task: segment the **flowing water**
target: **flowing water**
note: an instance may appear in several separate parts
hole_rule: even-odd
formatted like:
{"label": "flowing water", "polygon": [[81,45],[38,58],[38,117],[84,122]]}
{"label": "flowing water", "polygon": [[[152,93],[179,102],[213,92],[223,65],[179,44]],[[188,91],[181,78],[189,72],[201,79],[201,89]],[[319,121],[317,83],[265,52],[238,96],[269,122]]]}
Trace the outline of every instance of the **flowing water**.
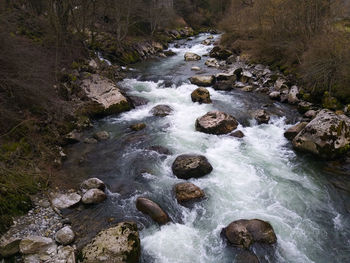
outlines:
{"label": "flowing water", "polygon": [[[277,245],[270,247],[254,245],[253,250],[262,262],[313,262],[317,263],[350,262],[350,235],[349,196],[336,190],[328,179],[331,175],[324,173],[322,162],[305,155],[297,155],[283,135],[285,129],[300,118],[294,108],[270,100],[261,94],[247,93],[237,90],[226,92],[209,89],[214,104],[198,104],[191,101],[190,94],[197,86],[191,85],[187,79],[195,73],[190,70],[193,65],[204,69],[200,74],[211,74],[219,71],[204,66],[205,56],[199,62],[185,62],[182,57],[187,50],[204,56],[212,47],[199,44],[209,35],[201,35],[193,40],[181,43],[180,48],[171,47],[178,55],[168,58],[160,58],[138,64],[130,72],[129,77],[120,84],[128,94],[148,99],[149,103],[117,116],[109,117],[96,122],[93,131],[88,131],[87,135],[97,130],[107,130],[113,137],[108,141],[93,145],[77,144],[70,150],[72,158],[65,163],[65,168],[71,176],[68,181],[75,184],[88,177],[98,177],[108,184],[109,196],[107,202],[85,209],[77,209],[66,213],[71,217],[81,245],[103,228],[122,220],[135,220],[141,228],[142,262],[176,263],[223,262],[234,262],[236,250],[227,245],[220,234],[222,228],[234,220],[259,218],[270,222],[278,238]],[[195,153],[205,155],[214,168],[213,172],[203,178],[188,180],[205,190],[206,199],[188,208],[177,204],[172,187],[181,181],[172,174],[171,165],[178,154]],[[195,119],[212,110],[222,110],[236,117],[240,123],[239,129],[246,135],[242,140],[228,136],[217,136],[196,132],[194,127]],[[135,199],[140,196],[145,196],[159,203],[172,219],[173,223],[160,227],[135,209]],[[273,115],[269,125],[257,125],[252,117],[252,112],[265,106]],[[159,104],[169,104],[174,110],[172,114],[164,118],[153,117],[150,113],[151,108]],[[168,148],[172,154],[168,156],[160,154],[150,149],[154,144]],[[128,126],[141,122],[147,123],[146,129],[138,132],[131,131]]]}

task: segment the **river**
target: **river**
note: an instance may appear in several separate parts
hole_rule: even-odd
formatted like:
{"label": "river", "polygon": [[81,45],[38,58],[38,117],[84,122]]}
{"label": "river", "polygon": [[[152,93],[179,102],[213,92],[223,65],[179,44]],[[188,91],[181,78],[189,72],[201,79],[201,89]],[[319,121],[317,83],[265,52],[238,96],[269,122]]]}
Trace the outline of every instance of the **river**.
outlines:
{"label": "river", "polygon": [[[296,110],[290,106],[269,100],[266,95],[235,90],[227,92],[209,88],[213,104],[201,104],[191,102],[190,93],[198,87],[189,83],[188,78],[193,75],[192,66],[202,67],[200,74],[213,74],[221,71],[204,66],[205,57],[196,62],[185,62],[183,58],[185,51],[191,51],[203,56],[213,47],[200,44],[209,35],[203,34],[189,41],[179,41],[181,47],[170,46],[178,55],[172,57],[149,60],[138,64],[129,70],[128,77],[119,84],[128,94],[148,99],[149,103],[117,116],[111,116],[95,122],[92,130],[86,132],[87,136],[98,130],[105,130],[111,133],[111,140],[94,145],[76,144],[69,149],[69,158],[63,167],[69,176],[63,179],[73,186],[88,177],[98,177],[107,184],[109,198],[104,203],[85,209],[76,209],[65,212],[71,219],[77,234],[78,244],[84,244],[101,229],[123,220],[137,221],[140,228],[142,252],[142,262],[173,263],[190,263],[234,262],[236,250],[225,243],[220,234],[222,229],[234,220],[258,218],[270,222],[278,238],[277,244],[271,248],[254,244],[253,250],[261,262],[302,262],[309,263],[350,262],[350,236],[349,195],[341,192],[333,186],[329,179],[331,175],[323,170],[324,162],[307,155],[294,153],[290,143],[283,135],[284,131],[300,118]],[[171,165],[178,154],[197,153],[206,156],[214,169],[210,174],[202,178],[188,180],[204,190],[206,199],[190,207],[178,205],[173,192],[174,185],[182,181],[172,174]],[[212,110],[222,110],[236,117],[240,123],[239,129],[246,135],[243,139],[226,136],[209,135],[195,131],[194,123],[197,118]],[[135,209],[135,200],[141,196],[147,197],[157,202],[169,215],[174,223],[160,227]],[[259,125],[252,119],[252,112],[264,107],[273,115],[269,124]],[[174,110],[172,114],[164,118],[154,117],[149,112],[157,104],[169,104]],[[171,151],[172,155],[163,155],[151,150],[149,146],[164,146]],[[146,129],[136,132],[130,131],[129,126],[141,122],[146,123]]]}

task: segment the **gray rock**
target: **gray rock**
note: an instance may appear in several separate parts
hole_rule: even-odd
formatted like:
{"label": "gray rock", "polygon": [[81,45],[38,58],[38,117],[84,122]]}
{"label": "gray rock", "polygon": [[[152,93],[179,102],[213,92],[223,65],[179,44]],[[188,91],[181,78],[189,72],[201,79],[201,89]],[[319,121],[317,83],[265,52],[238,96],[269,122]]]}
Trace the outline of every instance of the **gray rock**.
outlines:
{"label": "gray rock", "polygon": [[54,241],[50,238],[43,237],[39,236],[28,236],[30,237],[23,238],[19,244],[20,252],[25,255],[38,255],[38,259],[39,258],[44,261],[51,258],[53,256],[57,253],[57,246]]}
{"label": "gray rock", "polygon": [[79,194],[75,193],[69,193],[65,194],[59,193],[52,193],[50,197],[51,197],[51,203],[55,208],[62,209],[68,208],[73,206],[79,203],[81,199],[81,197]]}
{"label": "gray rock", "polygon": [[172,165],[172,170],[175,176],[176,176],[181,179],[197,178],[202,177],[210,173],[213,169],[213,168],[205,156],[193,154],[183,154],[185,155],[181,155],[176,158]]}
{"label": "gray rock", "polygon": [[209,67],[211,67],[218,68],[219,66],[219,65],[218,61],[214,58],[210,58],[206,60],[205,65]]}
{"label": "gray rock", "polygon": [[210,76],[197,75],[190,78],[190,82],[195,85],[206,87],[211,86],[213,85],[215,81],[215,77],[211,75],[212,76]]}
{"label": "gray rock", "polygon": [[305,118],[312,119],[317,115],[317,111],[313,110],[310,110],[306,112],[305,111],[304,116]]}
{"label": "gray rock", "polygon": [[70,246],[59,246],[57,251],[57,255],[55,257],[54,263],[74,263],[76,262],[75,257],[75,250]]}
{"label": "gray rock", "polygon": [[275,83],[274,85],[274,89],[278,91],[284,88],[287,88],[288,90],[287,82],[286,80],[282,78],[278,78]]}
{"label": "gray rock", "polygon": [[107,197],[105,193],[102,190],[98,189],[91,189],[84,193],[84,194],[82,198],[82,202],[85,204],[95,204],[103,202]]}
{"label": "gray rock", "polygon": [[184,56],[186,62],[187,61],[196,61],[201,60],[201,56],[198,55],[194,53],[190,52],[186,52]]}
{"label": "gray rock", "polygon": [[200,67],[196,66],[195,66],[190,69],[193,71],[199,71],[202,69]]}
{"label": "gray rock", "polygon": [[226,113],[218,111],[212,111],[214,112],[209,112],[203,116],[197,119],[195,124],[196,130],[202,132],[210,134],[220,135],[229,133],[236,129],[238,125],[238,123],[236,119],[230,115]]}
{"label": "gray rock", "polygon": [[259,110],[255,113],[254,117],[255,119],[258,123],[259,124],[268,124],[268,123],[270,119],[270,117],[268,113],[264,110]]}
{"label": "gray rock", "polygon": [[140,198],[137,198],[136,204],[136,208],[143,213],[149,216],[156,222],[160,225],[164,225],[170,221],[169,217],[165,211],[157,204],[153,201],[146,198]]}
{"label": "gray rock", "polygon": [[100,132],[96,132],[93,136],[95,139],[99,141],[108,140],[110,137],[109,133],[106,131],[98,131]]}
{"label": "gray rock", "polygon": [[296,137],[298,133],[304,129],[308,123],[306,122],[301,122],[289,128],[284,134],[284,135],[288,140],[292,140]]}
{"label": "gray rock", "polygon": [[300,101],[299,100],[297,96],[299,94],[299,90],[297,86],[292,86],[289,92],[288,97],[288,103],[292,104],[296,104]]}
{"label": "gray rock", "polygon": [[72,243],[74,241],[75,237],[75,235],[73,231],[70,226],[66,226],[64,227],[58,231],[57,232],[55,236],[55,240],[60,244],[64,245],[68,245]]}
{"label": "gray rock", "polygon": [[154,107],[153,107],[151,111],[151,113],[155,116],[160,117],[164,117],[170,115],[173,111],[173,110],[170,106],[166,105],[158,105]]}
{"label": "gray rock", "polygon": [[274,91],[269,94],[270,99],[275,100],[280,100],[280,97],[281,95],[279,91]]}
{"label": "gray rock", "polygon": [[96,188],[96,189],[105,190],[105,185],[103,181],[97,178],[90,178],[84,181],[83,181],[80,187],[80,189],[84,192],[88,191],[88,190]]}

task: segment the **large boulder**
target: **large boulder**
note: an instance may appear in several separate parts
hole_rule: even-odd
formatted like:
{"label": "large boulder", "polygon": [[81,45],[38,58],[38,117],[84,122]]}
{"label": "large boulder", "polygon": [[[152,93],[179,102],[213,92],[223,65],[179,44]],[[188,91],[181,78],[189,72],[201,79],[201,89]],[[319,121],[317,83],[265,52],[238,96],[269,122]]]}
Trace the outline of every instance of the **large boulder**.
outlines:
{"label": "large boulder", "polygon": [[54,208],[63,209],[71,207],[79,203],[81,199],[81,197],[79,194],[75,193],[69,193],[65,194],[61,193],[51,193],[50,196],[51,202]]}
{"label": "large boulder", "polygon": [[289,140],[293,140],[297,135],[300,132],[305,128],[308,123],[306,122],[301,122],[291,127],[285,131],[284,136]]}
{"label": "large boulder", "polygon": [[100,189],[96,189],[92,188],[94,189],[90,189],[86,192],[84,194],[82,198],[82,202],[85,204],[95,204],[103,202],[107,197],[105,193],[101,190]]}
{"label": "large boulder", "polygon": [[185,155],[181,155],[176,158],[172,165],[172,170],[175,176],[176,176],[181,179],[197,178],[202,177],[210,173],[213,169],[213,168],[205,156],[200,155],[188,154],[183,154]]}
{"label": "large boulder", "polygon": [[63,245],[67,245],[71,244],[74,240],[75,239],[75,235],[73,231],[70,226],[66,226],[62,228],[55,234],[55,239],[58,243]]}
{"label": "large boulder", "polygon": [[255,112],[254,116],[255,120],[259,123],[257,124],[267,124],[269,122],[270,118],[269,114],[264,110],[259,110]]}
{"label": "large boulder", "polygon": [[125,96],[121,92],[117,86],[111,81],[107,79],[103,78],[100,75],[94,74],[83,80],[81,86],[81,90],[85,93],[85,97],[89,99],[90,103],[84,108],[83,112],[90,115],[97,116],[102,116],[119,113],[125,111],[130,110],[131,106],[129,102]]}
{"label": "large boulder", "polygon": [[105,185],[103,181],[97,178],[89,178],[81,183],[80,188],[83,191],[81,192],[85,192],[91,189],[96,189],[105,190]]}
{"label": "large boulder", "polygon": [[223,233],[229,242],[234,246],[247,249],[255,242],[269,244],[273,244],[277,242],[277,238],[271,225],[267,222],[257,219],[248,220],[244,219],[240,219],[242,220],[235,221],[231,223],[225,228],[223,229]]}
{"label": "large boulder", "polygon": [[184,183],[180,183],[176,185],[175,186],[175,192],[176,198],[179,203],[185,203],[191,201],[198,200],[204,197],[204,192],[197,186],[191,183],[186,182]]}
{"label": "large boulder", "polygon": [[232,52],[226,49],[224,49],[218,46],[216,46],[209,52],[210,57],[215,58],[222,60],[224,60],[231,56],[232,54]]}
{"label": "large boulder", "polygon": [[18,253],[19,251],[19,245],[22,239],[13,237],[12,238],[4,240],[1,240],[0,247],[0,256],[3,257],[9,257],[14,255]]}
{"label": "large boulder", "polygon": [[211,75],[209,76],[197,75],[190,78],[190,82],[195,85],[200,86],[206,87],[211,86],[215,83],[215,77]]}
{"label": "large boulder", "polygon": [[196,61],[201,60],[201,56],[198,55],[194,53],[190,52],[186,52],[184,56],[185,61]]}
{"label": "large boulder", "polygon": [[114,227],[101,231],[90,243],[83,248],[82,252],[82,256],[83,262],[88,263],[105,263],[109,262],[128,263],[138,263],[140,258],[141,249],[139,235],[136,223],[132,222],[123,222],[118,224]]}
{"label": "large boulder", "polygon": [[170,106],[166,105],[158,105],[154,107],[151,110],[151,114],[153,114],[155,116],[160,117],[164,117],[170,115],[173,111],[173,110]]}
{"label": "large boulder", "polygon": [[204,103],[208,104],[212,102],[210,98],[210,94],[208,90],[206,88],[200,87],[198,88],[192,92],[191,97],[192,101],[195,102]]}
{"label": "large boulder", "polygon": [[203,116],[197,119],[196,122],[195,126],[197,131],[203,132],[205,133],[218,135],[225,134],[229,133],[236,129],[238,125],[238,123],[236,119],[230,115],[226,113],[218,111],[212,111],[214,112],[209,112]]}
{"label": "large boulder", "polygon": [[159,205],[152,201],[146,198],[141,198],[141,197],[137,199],[136,204],[136,208],[143,213],[150,216],[152,219],[160,225],[163,225],[169,222],[170,220],[167,214]]}
{"label": "large boulder", "polygon": [[338,115],[331,111],[327,110],[321,110],[311,122],[294,138],[293,143],[294,148],[298,150],[312,153],[324,158],[335,158],[347,152],[350,148],[350,119],[344,115]]}

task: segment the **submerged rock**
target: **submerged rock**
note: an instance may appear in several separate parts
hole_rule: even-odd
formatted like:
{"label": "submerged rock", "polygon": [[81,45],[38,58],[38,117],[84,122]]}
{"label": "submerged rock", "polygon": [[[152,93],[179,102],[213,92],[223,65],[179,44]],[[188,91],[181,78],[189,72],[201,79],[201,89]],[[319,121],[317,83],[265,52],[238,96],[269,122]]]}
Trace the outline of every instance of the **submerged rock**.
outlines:
{"label": "submerged rock", "polygon": [[97,178],[91,178],[82,182],[80,189],[84,192],[88,191],[88,190],[96,188],[96,189],[105,190],[105,185],[103,181]]}
{"label": "submerged rock", "polygon": [[215,77],[211,75],[212,76],[210,76],[197,75],[190,78],[190,82],[195,85],[206,87],[211,86],[213,85],[215,81]]}
{"label": "submerged rock", "polygon": [[205,156],[192,154],[185,154],[177,157],[172,165],[172,170],[175,176],[176,176],[181,179],[197,178],[202,177],[210,173],[213,169],[213,168]]}
{"label": "submerged rock", "polygon": [[55,240],[60,244],[64,245],[68,245],[72,243],[74,241],[75,237],[75,235],[73,231],[70,226],[65,226],[57,232],[55,236]]}
{"label": "submerged rock", "polygon": [[159,117],[163,117],[167,116],[171,114],[173,110],[170,106],[166,105],[158,105],[153,108],[152,107],[151,113],[155,116]]}
{"label": "submerged rock", "polygon": [[171,50],[168,50],[163,52],[167,57],[174,56],[177,54],[175,52]]}
{"label": "submerged rock", "polygon": [[186,52],[184,56],[185,61],[196,61],[201,60],[201,56],[198,55],[194,53],[190,52]]}
{"label": "submerged rock", "polygon": [[306,122],[301,122],[291,127],[285,131],[284,136],[289,140],[293,140],[297,135],[301,131],[305,128],[308,123]]}
{"label": "submerged rock", "polygon": [[82,202],[85,204],[95,204],[103,202],[107,197],[105,193],[102,190],[98,189],[91,189],[84,193],[84,194],[82,198]]}
{"label": "submerged rock", "polygon": [[133,125],[132,126],[131,124],[130,129],[134,131],[138,131],[142,130],[146,128],[146,124],[144,123],[138,123]]}
{"label": "submerged rock", "polygon": [[110,137],[109,133],[106,131],[98,131],[100,132],[96,132],[93,136],[95,139],[99,141],[108,140]]}
{"label": "submerged rock", "polygon": [[183,203],[200,199],[204,197],[205,196],[203,190],[202,190],[197,186],[191,183],[185,182],[187,183],[180,183],[175,186],[175,192],[176,198],[179,203]]}
{"label": "submerged rock", "polygon": [[232,52],[230,50],[224,49],[218,46],[216,46],[209,52],[210,57],[216,58],[221,60],[225,60],[226,59],[232,55]]}
{"label": "submerged rock", "polygon": [[193,102],[205,103],[207,104],[212,102],[210,98],[210,94],[208,90],[206,88],[200,87],[193,91],[191,95],[191,98]]}
{"label": "submerged rock", "polygon": [[167,148],[162,146],[156,145],[149,147],[149,150],[154,151],[160,154],[167,155],[171,155],[171,151]]}
{"label": "submerged rock", "polygon": [[83,262],[88,263],[104,263],[108,262],[129,263],[138,263],[140,258],[141,249],[139,235],[136,223],[132,222],[123,222],[118,224],[114,227],[104,230],[97,234],[95,238],[87,245],[83,248],[82,252],[82,256]]}
{"label": "submerged rock", "polygon": [[238,138],[243,138],[245,136],[243,132],[239,130],[238,131],[234,131],[234,132],[230,134],[230,136]]}
{"label": "submerged rock", "polygon": [[225,134],[229,133],[236,129],[238,125],[238,123],[236,119],[230,115],[226,113],[218,111],[212,111],[214,112],[209,112],[196,120],[196,130],[205,133],[218,135]]}
{"label": "submerged rock", "polygon": [[137,199],[136,204],[136,208],[143,213],[150,216],[154,221],[161,225],[163,225],[169,222],[170,220],[168,216],[160,206],[154,202],[146,198],[141,198],[141,197]]}
{"label": "submerged rock", "polygon": [[264,110],[258,110],[254,115],[255,120],[259,123],[257,124],[268,124],[268,123],[270,119],[270,117],[268,113]]}
{"label": "submerged rock", "polygon": [[149,100],[145,98],[136,96],[128,96],[128,97],[130,100],[133,106],[136,107],[145,105],[149,103]]}
{"label": "submerged rock", "polygon": [[254,242],[264,243],[269,244],[273,244],[277,242],[277,238],[271,225],[267,222],[258,219],[254,219],[250,220],[240,219],[242,220],[235,221],[231,223],[225,228],[223,230],[224,235],[231,244],[237,247],[248,249]]}
{"label": "submerged rock", "polygon": [[59,209],[63,209],[71,207],[75,205],[80,202],[81,198],[81,197],[79,194],[75,193],[69,193],[65,194],[59,193],[53,193],[49,196],[51,197],[51,202],[53,206]]}
{"label": "submerged rock", "polygon": [[350,119],[344,115],[338,115],[331,111],[327,110],[321,110],[313,120],[294,138],[293,143],[294,148],[301,151],[309,152],[324,158],[336,158],[347,152],[350,148]]}

